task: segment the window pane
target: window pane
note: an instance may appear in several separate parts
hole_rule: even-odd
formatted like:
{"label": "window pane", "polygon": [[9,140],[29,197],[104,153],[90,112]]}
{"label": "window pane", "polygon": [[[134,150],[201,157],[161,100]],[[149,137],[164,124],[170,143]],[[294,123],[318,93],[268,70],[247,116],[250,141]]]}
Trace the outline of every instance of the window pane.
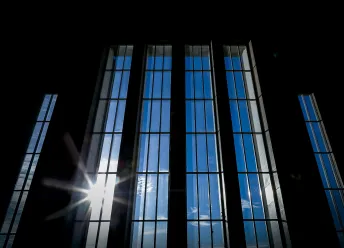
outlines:
{"label": "window pane", "polygon": [[146,175],[142,175],[142,174],[137,176],[136,196],[135,201],[135,208],[134,220],[141,220],[143,219],[144,203],[146,188]]}
{"label": "window pane", "polygon": [[98,227],[98,222],[90,222],[88,231],[86,243],[86,247],[96,247],[96,242]]}
{"label": "window pane", "polygon": [[247,166],[248,172],[257,172],[257,167],[255,157],[254,145],[253,144],[252,135],[248,134],[244,134],[243,137],[245,150]]}
{"label": "window pane", "polygon": [[102,222],[100,225],[99,235],[98,239],[98,243],[97,248],[106,248],[107,246],[107,241],[108,237],[109,229],[110,222]]}
{"label": "window pane", "polygon": [[236,101],[230,101],[230,107],[231,117],[233,132],[239,132],[241,131],[240,126],[241,128],[240,119],[238,108],[238,102]]}
{"label": "window pane", "polygon": [[199,98],[200,99],[204,98],[203,81],[202,76],[202,72],[194,72],[194,76],[195,98]]}
{"label": "window pane", "polygon": [[111,218],[111,214],[113,202],[114,192],[116,181],[116,174],[109,174],[107,178],[107,180],[105,188],[104,201],[102,215],[102,220],[110,220]]}
{"label": "window pane", "polygon": [[209,188],[208,175],[204,174],[198,174],[198,187],[199,207],[199,219],[204,219],[209,220],[210,218],[209,198]]}
{"label": "window pane", "polygon": [[119,90],[121,86],[122,72],[123,71],[116,71],[114,72],[113,81],[114,79],[112,89],[111,98],[118,98],[119,94]]}
{"label": "window pane", "polygon": [[206,135],[204,134],[198,134],[197,136],[196,134],[197,144],[197,166],[198,172],[206,172],[208,171],[207,164],[207,158]]}
{"label": "window pane", "polygon": [[211,76],[210,71],[204,71],[203,74],[204,93],[204,97],[210,99],[214,98],[213,97],[212,93]]}
{"label": "window pane", "polygon": [[249,190],[248,185],[247,175],[243,174],[239,174],[239,181],[241,200],[243,216],[244,219],[251,219],[253,218],[252,213],[252,209],[250,195],[251,195]]}
{"label": "window pane", "polygon": [[205,132],[205,115],[204,111],[205,111],[204,101],[202,101],[198,100],[200,101],[195,101],[196,117],[196,132]]}
{"label": "window pane", "polygon": [[206,101],[205,102],[206,121],[206,131],[209,132],[215,132],[215,128],[214,115],[213,101],[208,101],[210,100]]}
{"label": "window pane", "polygon": [[164,101],[161,101],[161,132],[169,132],[170,130],[170,101],[166,100],[162,100]]}
{"label": "window pane", "polygon": [[118,132],[122,132],[124,117],[125,108],[126,102],[125,100],[119,100],[118,103],[116,117],[115,130],[113,131]]}
{"label": "window pane", "polygon": [[154,72],[154,77],[153,94],[153,98],[161,98],[162,88],[162,72]]}
{"label": "window pane", "polygon": [[189,221],[187,224],[187,243],[188,243],[187,247],[194,248],[198,248],[199,246],[198,223],[197,221]]}
{"label": "window pane", "polygon": [[151,127],[150,131],[153,132],[159,132],[160,130],[160,124],[161,102],[160,100],[153,100],[152,103],[151,123]]}
{"label": "window pane", "polygon": [[245,99],[246,97],[244,83],[243,79],[242,74],[241,72],[234,72],[235,80],[235,84],[239,100],[240,99]]}
{"label": "window pane", "polygon": [[49,104],[51,99],[51,95],[47,95],[49,94],[45,95],[40,111],[38,116],[37,121],[44,121]]}
{"label": "window pane", "polygon": [[228,94],[230,99],[234,99],[237,98],[236,95],[236,90],[234,78],[233,72],[226,72],[227,84],[228,90]]}
{"label": "window pane", "polygon": [[113,137],[111,153],[110,157],[109,168],[109,172],[117,172],[118,160],[120,147],[122,135],[120,134],[114,134]]}
{"label": "window pane", "polygon": [[196,139],[195,135],[187,134],[186,137],[186,151],[187,163],[186,161],[187,167],[187,172],[196,172]]}
{"label": "window pane", "polygon": [[168,172],[169,170],[169,150],[170,143],[169,145],[170,139],[169,134],[161,134],[160,137],[160,141],[159,166],[159,172]]}
{"label": "window pane", "polygon": [[116,114],[117,106],[117,101],[110,101],[109,110],[108,109],[107,120],[106,125],[105,132],[113,132],[113,128]]}
{"label": "window pane", "polygon": [[159,175],[158,184],[158,196],[157,203],[158,201],[157,215],[157,219],[162,220],[167,220],[168,216],[168,191],[169,185],[168,178],[168,174],[161,174]]}
{"label": "window pane", "polygon": [[111,134],[106,134],[105,133],[102,147],[102,151],[99,166],[99,172],[105,172],[107,171],[109,156],[110,152],[110,148],[111,144],[112,136]]}
{"label": "window pane", "polygon": [[170,98],[171,96],[171,72],[163,72],[163,82],[162,97],[165,98]]}
{"label": "window pane", "polygon": [[216,172],[218,171],[217,158],[217,153],[216,140],[216,136],[212,134],[208,134],[207,136],[207,140],[208,158],[208,167],[210,172]]}
{"label": "window pane", "polygon": [[257,219],[263,219],[265,218],[264,211],[263,202],[262,202],[260,186],[259,181],[258,174],[250,174],[248,175],[249,181],[251,194],[251,198],[253,207],[254,218]]}
{"label": "window pane", "polygon": [[131,246],[133,248],[139,248],[141,247],[142,235],[143,227],[143,223],[141,222],[133,222],[133,233],[131,243],[132,241]]}
{"label": "window pane", "polygon": [[[155,174],[149,174],[147,175],[146,192],[145,213],[145,220],[152,220],[156,219],[156,205],[157,189],[156,191],[157,185],[157,175]],[[145,226],[148,223],[150,222],[145,222]]]}
{"label": "window pane", "polygon": [[150,121],[150,117],[152,101],[146,100],[144,100],[143,103],[142,113],[141,122],[141,132],[149,132]]}
{"label": "window pane", "polygon": [[199,222],[200,228],[200,247],[211,247],[211,233],[210,222],[208,221],[201,221]]}
{"label": "window pane", "polygon": [[191,72],[187,71],[185,75],[185,84],[186,98],[194,98],[194,87],[193,76],[193,72]]}
{"label": "window pane", "polygon": [[153,77],[153,72],[149,71],[147,71],[145,75],[146,75],[145,80],[144,94],[144,98],[151,98],[152,96]]}
{"label": "window pane", "polygon": [[167,223],[168,222],[162,221],[156,223],[156,247],[162,248],[167,247]]}
{"label": "window pane", "polygon": [[198,197],[197,184],[198,186],[197,179],[197,175],[193,174],[187,174],[187,218],[190,219],[198,219]]}
{"label": "window pane", "polygon": [[120,93],[119,97],[121,98],[125,98],[127,97],[127,93],[129,80],[129,71],[124,71],[122,76],[122,80]]}
{"label": "window pane", "polygon": [[218,175],[214,174],[210,174],[209,177],[210,189],[211,209],[212,219],[221,219],[221,207],[220,198],[221,200],[220,193],[220,188]]}
{"label": "window pane", "polygon": [[144,225],[143,242],[143,246],[141,246],[145,248],[154,247],[155,228],[155,222],[145,222]]}
{"label": "window pane", "polygon": [[238,134],[234,134],[234,141],[236,157],[236,160],[238,172],[246,172],[246,163],[244,151],[242,135]]}
{"label": "window pane", "polygon": [[231,46],[230,48],[231,52],[233,67],[234,70],[241,70],[241,65],[239,51],[237,46]]}
{"label": "window pane", "polygon": [[217,248],[218,247],[224,247],[224,240],[223,233],[222,222],[218,221],[213,221],[212,224],[213,247]]}
{"label": "window pane", "polygon": [[159,135],[157,134],[152,134],[150,135],[149,150],[148,167],[148,171],[151,172],[157,172],[158,170],[159,152]]}
{"label": "window pane", "polygon": [[195,106],[194,101],[186,101],[186,132],[194,132],[195,130]]}
{"label": "window pane", "polygon": [[246,246],[249,247],[256,247],[256,239],[255,234],[254,225],[252,221],[244,221],[244,225],[246,241]]}
{"label": "window pane", "polygon": [[269,239],[268,237],[266,223],[263,221],[256,221],[255,223],[256,227],[256,231],[258,243],[258,247],[270,247],[269,244]]}
{"label": "window pane", "polygon": [[140,137],[140,141],[139,156],[139,160],[137,170],[139,172],[146,172],[147,168],[147,164],[149,141],[149,135],[147,134],[141,134]]}

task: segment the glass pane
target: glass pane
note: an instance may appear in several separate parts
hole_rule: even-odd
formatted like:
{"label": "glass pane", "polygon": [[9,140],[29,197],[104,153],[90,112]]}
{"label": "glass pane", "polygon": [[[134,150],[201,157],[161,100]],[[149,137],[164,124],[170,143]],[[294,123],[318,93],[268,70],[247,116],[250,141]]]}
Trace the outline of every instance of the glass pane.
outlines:
{"label": "glass pane", "polygon": [[256,247],[256,239],[255,234],[254,225],[252,221],[244,221],[244,225],[246,241],[246,246],[249,247]]}
{"label": "glass pane", "polygon": [[221,197],[220,194],[220,190],[219,179],[217,174],[211,174],[209,175],[210,189],[211,209],[212,219],[221,219],[221,205],[220,201]]}
{"label": "glass pane", "polygon": [[298,96],[302,111],[304,118],[306,121],[309,121],[308,112],[307,114],[306,106],[304,102],[304,97],[300,95],[301,96]]}
{"label": "glass pane", "polygon": [[253,218],[252,213],[252,209],[250,195],[251,195],[249,190],[248,185],[247,175],[243,174],[239,174],[239,181],[241,200],[243,216],[244,219],[251,219]]}
{"label": "glass pane", "polygon": [[122,134],[114,134],[113,137],[111,153],[110,157],[109,168],[108,172],[117,172],[118,160],[120,147]]}
{"label": "glass pane", "polygon": [[207,158],[206,135],[204,134],[198,134],[196,135],[197,143],[197,166],[198,172],[206,172],[208,171],[207,164]]}
{"label": "glass pane", "polygon": [[91,143],[87,160],[87,172],[95,173],[96,172],[96,168],[98,164],[99,145],[99,144],[101,141],[101,136],[103,135],[97,134],[93,134],[92,136]]}
{"label": "glass pane", "polygon": [[148,46],[147,53],[147,62],[146,66],[147,65],[146,69],[148,70],[152,70],[154,67],[154,61],[155,51],[155,47],[153,46]]}
{"label": "glass pane", "polygon": [[252,118],[253,126],[254,132],[261,132],[260,120],[259,117],[258,112],[257,105],[256,101],[249,101],[250,107]]}
{"label": "glass pane", "polygon": [[213,247],[215,248],[219,248],[224,247],[224,240],[223,233],[222,222],[218,221],[213,221],[212,224]]}
{"label": "glass pane", "polygon": [[146,172],[147,168],[147,159],[149,143],[149,135],[147,134],[141,134],[140,137],[140,146],[139,156],[138,161],[139,159],[137,170],[139,172]]}
{"label": "glass pane", "polygon": [[195,101],[196,117],[196,132],[205,132],[205,115],[204,111],[205,111],[204,101],[203,101],[197,100],[199,101]]}
{"label": "glass pane", "polygon": [[159,100],[153,100],[152,102],[151,123],[151,127],[150,131],[153,132],[159,132],[160,130],[160,123],[161,105],[161,101]]}
{"label": "glass pane", "polygon": [[123,71],[115,71],[113,75],[114,79],[113,77],[113,84],[112,89],[111,98],[118,98],[119,94],[119,90],[121,86],[122,72]]}
{"label": "glass pane", "polygon": [[193,76],[193,72],[187,71],[185,75],[185,88],[186,96],[187,100],[189,98],[194,98],[194,89]]}
{"label": "glass pane", "polygon": [[239,46],[239,50],[241,55],[242,65],[243,63],[243,69],[246,70],[250,70],[250,68],[248,56],[247,47],[243,46]]}
{"label": "glass pane", "polygon": [[49,103],[52,96],[47,94],[48,95],[45,95],[40,111],[38,116],[37,121],[44,121],[46,114],[46,113],[48,109]]}
{"label": "glass pane", "polygon": [[[154,72],[154,76],[153,93],[153,98],[161,98],[162,88],[162,72]],[[156,63],[158,60],[158,58],[156,58]]]}
{"label": "glass pane", "polygon": [[194,101],[186,101],[186,132],[195,132],[195,106]]}
{"label": "glass pane", "polygon": [[329,159],[329,154],[321,154],[323,163],[326,170],[327,177],[331,188],[338,188],[339,186],[336,180],[336,177],[333,170],[334,165],[331,162],[330,157]]}
{"label": "glass pane", "polygon": [[255,143],[258,151],[259,161],[260,168],[259,168],[261,172],[269,172],[268,164],[267,163],[267,159],[266,155],[265,148],[262,135],[260,134],[256,134],[254,138],[255,138]]}
{"label": "glass pane", "polygon": [[106,125],[105,132],[113,132],[113,128],[116,114],[117,105],[117,101],[110,101],[109,108],[107,116],[107,120]]}
{"label": "glass pane", "polygon": [[131,241],[132,242],[131,245],[132,248],[141,248],[142,236],[143,223],[141,222],[133,222],[133,235]]}
{"label": "glass pane", "polygon": [[210,172],[216,172],[218,171],[217,158],[217,151],[216,142],[216,138],[214,134],[208,134],[207,137],[208,158],[208,167]]}
{"label": "glass pane", "polygon": [[102,202],[104,194],[105,186],[105,179],[106,175],[104,174],[98,174],[97,177],[97,181],[88,194],[89,199],[91,202],[90,207],[91,205],[91,215],[90,220],[99,220],[100,216],[101,206],[102,208]]}
{"label": "glass pane", "polygon": [[211,73],[207,71],[204,71],[203,74],[204,93],[204,97],[207,98],[211,99],[213,98],[212,93],[211,77]]}
{"label": "glass pane", "polygon": [[141,220],[143,219],[144,201],[146,189],[145,190],[146,184],[146,175],[138,175],[137,177],[136,196],[135,201],[135,205],[134,220]]}
{"label": "glass pane", "polygon": [[210,55],[209,46],[202,46],[202,64],[203,70],[210,70]]}
{"label": "glass pane", "polygon": [[168,189],[169,187],[168,174],[159,174],[158,185],[158,196],[157,203],[158,201],[157,214],[157,219],[162,220],[166,219],[167,221],[168,215]]}
{"label": "glass pane", "polygon": [[94,128],[94,132],[101,132],[102,130],[103,125],[105,117],[104,115],[107,104],[108,101],[104,100],[100,100],[98,104],[98,108],[95,120]]}
{"label": "glass pane", "polygon": [[335,206],[331,192],[332,191],[326,190],[325,191],[327,198],[328,202],[331,212],[332,216],[336,229],[336,230],[340,230],[341,229],[341,225],[339,220],[339,216],[337,214],[336,208]]}
{"label": "glass pane", "polygon": [[193,52],[192,56],[193,54],[194,64],[194,70],[202,70],[201,52],[201,46],[193,46]]}
{"label": "glass pane", "polygon": [[12,195],[10,203],[8,207],[6,215],[1,229],[1,233],[5,233],[9,232],[10,225],[14,214],[16,209],[20,194],[20,192],[16,191],[14,191]]}
{"label": "glass pane", "polygon": [[231,52],[233,67],[234,70],[241,70],[241,66],[239,50],[237,46],[231,46],[230,48]]}
{"label": "glass pane", "polygon": [[164,100],[160,103],[162,104],[161,107],[161,132],[169,132],[170,130],[170,101],[168,100]]}
{"label": "glass pane", "polygon": [[107,62],[106,69],[109,70],[107,69],[112,69],[114,61],[115,61],[115,52],[117,55],[117,50],[116,48],[116,52],[114,48],[110,48],[109,51]]}
{"label": "glass pane", "polygon": [[231,56],[230,47],[228,46],[224,46],[224,52],[225,58],[224,56],[225,62],[225,69],[228,70],[233,70]]}
{"label": "glass pane", "polygon": [[158,170],[159,152],[159,135],[157,134],[151,134],[150,137],[149,150],[148,167],[148,171],[151,172],[157,172]]}
{"label": "glass pane", "polygon": [[162,247],[161,248],[167,247],[167,222],[163,221],[160,221],[156,223],[156,247],[158,248]]}
{"label": "glass pane", "polygon": [[87,236],[86,247],[96,247],[96,242],[98,227],[98,222],[90,222]]}
{"label": "glass pane", "polygon": [[126,98],[127,96],[128,87],[129,79],[129,71],[124,71],[122,77],[122,81],[121,86],[120,93],[119,97],[122,98]]}
{"label": "glass pane", "polygon": [[113,131],[118,132],[122,132],[124,116],[126,101],[124,100],[119,100],[118,103],[116,117],[115,130]]}
{"label": "glass pane", "polygon": [[197,175],[193,174],[188,174],[186,175],[187,179],[187,218],[190,219],[198,219],[198,200],[197,181]]}
{"label": "glass pane", "polygon": [[165,98],[170,98],[171,96],[171,72],[163,72],[163,82],[162,97]]}
{"label": "glass pane", "polygon": [[146,71],[145,86],[144,94],[144,98],[151,98],[152,96],[153,77],[153,72],[149,71]]}
{"label": "glass pane", "polygon": [[32,163],[29,174],[28,175],[27,179],[24,190],[29,190],[31,185],[32,180],[36,169],[38,160],[39,159],[39,155],[40,154],[36,155],[35,156]]}
{"label": "glass pane", "polygon": [[33,133],[31,137],[31,138],[27,151],[27,153],[33,153],[39,136],[41,128],[42,128],[42,122],[37,122],[34,128]]}
{"label": "glass pane", "polygon": [[148,100],[144,100],[143,103],[142,115],[141,120],[141,132],[149,132],[150,121],[151,105],[152,101]]}
{"label": "glass pane", "polygon": [[259,181],[258,174],[249,174],[248,176],[249,180],[251,195],[251,199],[253,207],[254,218],[257,219],[263,219],[265,218],[264,211],[263,202],[262,202],[260,186]]}
{"label": "glass pane", "polygon": [[154,247],[155,231],[155,222],[145,222],[144,225],[143,242],[143,248],[149,248]]}
{"label": "glass pane", "polygon": [[112,135],[110,134],[105,134],[104,137],[103,143],[101,156],[99,164],[99,168],[98,172],[105,172],[107,171],[109,156],[111,143]]}
{"label": "glass pane", "polygon": [[160,141],[159,166],[159,172],[168,172],[169,170],[169,143],[170,139],[169,134],[161,134],[160,137]]}
{"label": "glass pane", "polygon": [[256,221],[255,223],[256,227],[256,231],[258,243],[258,247],[270,247],[269,245],[269,241],[266,224],[264,221]]}
{"label": "glass pane", "polygon": [[[145,212],[145,220],[152,220],[156,219],[156,204],[157,190],[156,192],[157,184],[157,175],[155,174],[148,174],[147,176],[146,193]],[[147,221],[145,224],[145,226],[147,222],[148,223]]]}
{"label": "glass pane", "polygon": [[312,103],[311,96],[309,95],[304,95],[304,100],[307,107],[308,112],[309,116],[310,120],[309,118],[310,121],[314,121],[318,120],[317,116],[315,112],[315,108],[314,108]]}
{"label": "glass pane", "polygon": [[243,145],[242,135],[240,134],[234,134],[234,142],[235,148],[236,160],[237,168],[238,172],[246,172],[246,166],[244,150]]}
{"label": "glass pane", "polygon": [[6,248],[12,248],[15,236],[16,235],[9,235],[8,242]]}
{"label": "glass pane", "polygon": [[106,248],[107,246],[107,242],[108,238],[109,228],[110,222],[102,222],[100,225],[99,235],[98,239],[98,243],[97,248]]}
{"label": "glass pane", "polygon": [[244,75],[247,89],[248,93],[248,98],[251,99],[255,99],[255,97],[252,78],[251,72],[244,72]]}
{"label": "glass pane", "polygon": [[250,124],[249,111],[248,113],[247,102],[245,101],[238,101],[239,108],[240,114],[240,118],[242,130],[242,132],[251,132]]}
{"label": "glass pane", "polygon": [[231,100],[230,103],[230,109],[231,117],[233,132],[239,132],[241,131],[240,126],[241,128],[240,119],[238,108],[238,102],[236,101]]}
{"label": "glass pane", "polygon": [[248,172],[257,172],[257,166],[255,156],[254,146],[253,144],[252,135],[250,134],[244,134],[243,137],[244,144],[246,157],[247,167]]}
{"label": "glass pane", "polygon": [[209,186],[208,175],[206,174],[198,174],[198,187],[199,207],[199,219],[203,219],[208,220],[210,219],[210,213],[209,190]]}
{"label": "glass pane", "polygon": [[112,205],[113,205],[114,192],[116,181],[116,174],[108,174],[105,190],[104,198],[104,202],[103,207],[102,216],[101,220],[110,220],[111,218]]}
{"label": "glass pane", "polygon": [[194,76],[195,98],[203,99],[204,97],[203,85],[202,72],[194,72]]}
{"label": "glass pane", "polygon": [[198,226],[198,222],[196,221],[188,221],[187,226],[187,247],[193,248],[197,248],[199,247],[199,243]]}
{"label": "glass pane", "polygon": [[46,121],[50,121],[51,119],[52,113],[54,109],[56,103],[57,97],[57,95],[53,95],[49,109],[46,119]]}
{"label": "glass pane", "polygon": [[172,68],[172,57],[170,56],[164,56],[164,70],[171,70]]}
{"label": "glass pane", "polygon": [[318,152],[318,149],[317,144],[315,140],[315,134],[314,136],[312,126],[310,122],[306,122],[306,126],[308,131],[308,133],[310,137],[311,142],[313,149],[314,152]]}
{"label": "glass pane", "polygon": [[234,78],[233,72],[226,72],[227,83],[228,91],[228,95],[230,99],[234,99],[237,98],[236,95],[236,90]]}
{"label": "glass pane", "polygon": [[205,101],[205,105],[206,119],[206,131],[209,132],[215,132],[215,128],[214,115],[213,101],[207,100],[209,101]]}
{"label": "glass pane", "polygon": [[209,221],[201,221],[199,222],[200,228],[200,247],[211,247],[211,229],[210,225],[211,225]]}
{"label": "glass pane", "polygon": [[341,219],[341,222],[344,223],[344,209],[343,198],[343,194],[342,190],[333,190],[332,193],[333,196],[337,207],[337,211]]}
{"label": "glass pane", "polygon": [[312,124],[315,137],[316,138],[319,149],[319,152],[327,152],[327,150],[324,142],[324,138],[323,138],[319,123],[313,123],[315,122],[311,123]]}
{"label": "glass pane", "polygon": [[246,97],[244,83],[242,75],[242,72],[234,72],[235,79],[235,83],[237,92],[237,95],[239,99],[245,99]]}
{"label": "glass pane", "polygon": [[196,172],[196,144],[195,135],[187,134],[186,137],[186,155],[187,159],[186,160],[187,172]]}

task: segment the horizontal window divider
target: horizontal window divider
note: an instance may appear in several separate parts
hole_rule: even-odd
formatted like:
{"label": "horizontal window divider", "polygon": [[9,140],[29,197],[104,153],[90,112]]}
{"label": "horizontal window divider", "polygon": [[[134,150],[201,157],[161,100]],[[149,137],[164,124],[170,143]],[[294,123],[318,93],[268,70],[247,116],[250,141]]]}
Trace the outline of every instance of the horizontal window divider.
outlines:
{"label": "horizontal window divider", "polygon": [[146,69],[145,72],[171,72],[171,69]]}
{"label": "horizontal window divider", "polygon": [[190,221],[223,221],[226,219],[224,218],[222,219],[187,219],[188,223]]}
{"label": "horizontal window divider", "polygon": [[313,123],[311,122],[316,123],[320,123],[323,121],[321,120],[307,120],[304,122],[308,123],[307,122]]}
{"label": "horizontal window divider", "polygon": [[209,70],[197,69],[196,69],[185,69],[186,72],[211,72],[210,68]]}
{"label": "horizontal window divider", "polygon": [[344,188],[324,188],[324,190],[333,191],[335,191],[344,190]]}
{"label": "horizontal window divider", "polygon": [[232,98],[226,97],[229,99],[227,100],[234,101],[254,101],[258,102],[256,98]]}
{"label": "horizontal window divider", "polygon": [[287,223],[287,221],[280,219],[243,219],[243,221],[268,221],[266,222],[270,221],[274,221]]}
{"label": "horizontal window divider", "polygon": [[186,172],[186,174],[219,174],[224,173],[222,171],[220,172]]}
{"label": "horizontal window divider", "polygon": [[160,101],[164,100],[167,101],[171,101],[171,98],[143,98],[144,101],[152,101],[157,100],[155,101],[162,100]]}
{"label": "horizontal window divider", "polygon": [[130,69],[107,69],[104,71],[110,71],[114,72],[119,71],[130,71]]}
{"label": "horizontal window divider", "polygon": [[333,154],[333,152],[331,151],[327,152],[313,152],[316,154]]}
{"label": "horizontal window divider", "polygon": [[148,220],[134,220],[133,218],[132,222],[163,222],[163,221],[167,222],[169,220],[167,219],[162,219]]}
{"label": "horizontal window divider", "polygon": [[108,101],[113,100],[120,100],[124,101],[128,99],[126,98],[100,98],[97,100],[110,100]]}
{"label": "horizontal window divider", "polygon": [[226,70],[226,72],[250,72],[253,70]]}
{"label": "horizontal window divider", "polygon": [[277,171],[264,172],[258,171],[260,172],[238,172],[238,174],[270,174],[277,173]]}
{"label": "horizontal window divider", "polygon": [[139,174],[171,174],[168,172],[137,172],[137,171],[134,173]]}
{"label": "horizontal window divider", "polygon": [[216,134],[219,132],[217,131],[215,132],[186,132],[186,134]]}
{"label": "horizontal window divider", "polygon": [[139,132],[139,134],[170,134],[170,132]]}
{"label": "horizontal window divider", "polygon": [[233,134],[264,134],[261,132],[233,132]]}
{"label": "horizontal window divider", "polygon": [[213,98],[185,98],[186,101],[192,101],[203,100],[212,101],[215,99]]}

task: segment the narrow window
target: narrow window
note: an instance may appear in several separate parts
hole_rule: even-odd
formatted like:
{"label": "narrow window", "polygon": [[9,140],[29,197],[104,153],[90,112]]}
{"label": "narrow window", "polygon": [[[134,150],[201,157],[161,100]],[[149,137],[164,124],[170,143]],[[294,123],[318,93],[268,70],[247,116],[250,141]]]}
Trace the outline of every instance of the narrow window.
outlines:
{"label": "narrow window", "polygon": [[332,215],[339,240],[342,248],[344,246],[344,214],[343,191],[343,183],[338,170],[325,129],[315,98],[314,93],[309,95],[300,95],[299,99],[309,135],[319,171]]}
{"label": "narrow window", "polygon": [[[272,152],[269,135],[265,118],[261,94],[256,94],[251,72],[251,67],[249,61],[247,46],[224,46],[224,59],[227,81],[230,110],[235,147],[237,169],[238,173],[246,242],[247,247],[286,247],[282,244],[289,240],[282,242],[283,236],[281,230],[287,231],[287,225],[284,213],[282,198]],[[256,72],[256,68],[253,61],[253,71]],[[258,79],[254,78],[258,87]]]}
{"label": "narrow window", "polygon": [[186,132],[186,170],[187,192],[187,237],[188,247],[224,247],[224,228],[225,222],[222,213],[223,196],[221,191],[220,178],[222,171],[219,165],[217,147],[218,140],[217,135],[217,130],[214,117],[214,95],[212,83],[212,72],[210,62],[210,50],[208,45],[204,46],[188,46],[185,47],[186,51],[185,58],[185,70]]}
{"label": "narrow window", "polygon": [[103,82],[98,102],[98,108],[93,129],[89,153],[86,165],[87,172],[93,183],[89,190],[87,199],[91,205],[88,207],[86,203],[79,207],[76,217],[76,230],[82,230],[82,225],[88,223],[88,229],[86,237],[86,247],[107,247],[107,242],[114,196],[115,187],[118,180],[117,176],[118,160],[122,136],[123,124],[129,80],[131,65],[133,46],[128,46],[122,45],[112,48],[110,48],[106,67],[103,78]]}
{"label": "narrow window", "polygon": [[136,171],[136,189],[133,218],[132,221],[132,234],[131,247],[157,247],[162,248],[167,246],[167,225],[168,211],[169,189],[169,157],[170,135],[170,117],[171,83],[172,47],[168,45],[160,46],[149,45],[147,49],[147,55],[144,84],[140,127],[139,134],[139,147]]}
{"label": "narrow window", "polygon": [[57,98],[57,95],[46,94],[44,98],[32,135],[19,173],[6,215],[0,231],[0,247],[12,247],[12,246],[17,230],[25,204],[26,199],[28,194],[42,148]]}

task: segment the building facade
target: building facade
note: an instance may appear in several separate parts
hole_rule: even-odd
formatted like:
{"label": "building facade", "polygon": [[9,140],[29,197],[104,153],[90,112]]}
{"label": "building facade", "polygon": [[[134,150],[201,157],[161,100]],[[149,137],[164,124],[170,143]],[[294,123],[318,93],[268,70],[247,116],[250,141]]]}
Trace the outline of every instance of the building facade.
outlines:
{"label": "building facade", "polygon": [[[74,61],[69,63],[77,71],[67,82],[59,84],[58,80],[47,86],[40,84],[28,100],[25,127],[13,165],[3,183],[3,200],[1,206],[1,221],[11,227],[0,231],[4,247],[42,246],[71,247],[305,247],[322,244],[331,247],[341,247],[343,203],[339,147],[336,135],[339,130],[328,102],[328,90],[323,90],[319,83],[302,82],[292,76],[296,74],[290,67],[298,67],[288,55],[280,56],[279,49],[259,41],[241,40],[201,41],[149,41],[142,43],[123,41],[95,48],[92,63]],[[46,94],[58,95],[53,113],[49,114],[49,130],[33,175],[31,186],[22,190],[26,200],[23,204],[18,199],[12,214],[13,192],[17,187],[23,160],[37,116],[39,120],[42,101]],[[321,122],[319,131],[308,123],[313,121],[310,115],[312,107],[317,114],[314,121]],[[305,100],[298,101],[312,94],[310,108],[305,112]],[[19,212],[18,228],[13,229]],[[319,149],[324,142],[327,148]],[[324,156],[330,156],[327,163]]]}

